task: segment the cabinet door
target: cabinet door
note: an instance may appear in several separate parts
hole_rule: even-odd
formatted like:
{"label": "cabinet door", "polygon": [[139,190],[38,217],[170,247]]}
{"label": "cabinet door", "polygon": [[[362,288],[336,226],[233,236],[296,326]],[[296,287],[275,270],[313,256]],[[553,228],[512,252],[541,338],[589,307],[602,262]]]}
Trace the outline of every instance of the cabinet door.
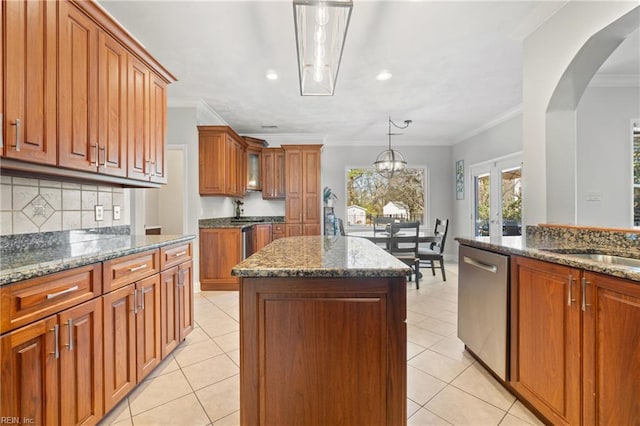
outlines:
{"label": "cabinet door", "polygon": [[98,160],[100,173],[118,176],[126,176],[127,134],[126,120],[127,110],[127,66],[128,54],[122,45],[101,30],[98,40],[98,143]]}
{"label": "cabinet door", "polygon": [[138,304],[136,312],[136,316],[137,330],[136,334],[137,358],[137,380],[140,381],[152,371],[159,363],[162,357],[160,346],[161,339],[160,326],[160,312],[161,308],[160,303],[160,280],[159,273],[140,281],[136,285],[137,294],[136,298]]}
{"label": "cabinet door", "polygon": [[167,84],[161,79],[153,73],[150,73],[149,106],[149,148],[150,176],[152,182],[163,183],[167,182],[165,158],[166,114],[166,110],[167,106],[166,97]]}
{"label": "cabinet door", "polygon": [[225,177],[226,165],[225,167],[226,137],[223,133],[219,133],[204,131],[199,131],[199,191],[200,195],[219,195],[224,194],[226,190]]}
{"label": "cabinet door", "polygon": [[96,24],[69,2],[60,2],[59,93],[59,121],[58,125],[60,142],[59,165],[84,171],[97,171],[99,152],[97,136],[97,110],[96,106],[97,92],[97,40],[98,28]]}
{"label": "cabinet door", "polygon": [[101,299],[97,298],[67,310],[59,314],[60,340],[60,375],[62,379],[60,383],[60,423],[64,425],[96,424],[104,414],[103,407],[102,321],[102,310]]}
{"label": "cabinet door", "polygon": [[285,199],[285,156],[283,148],[263,148],[262,153],[262,195],[263,199]]}
{"label": "cabinet door", "polygon": [[284,199],[286,195],[285,172],[285,157],[284,150],[279,149],[275,152],[274,159],[274,192],[273,198]]}
{"label": "cabinet door", "polygon": [[183,263],[179,266],[178,277],[179,284],[178,288],[179,292],[178,307],[178,321],[179,341],[184,340],[187,335],[193,330],[194,326],[193,290],[193,261],[192,260]]}
{"label": "cabinet door", "polygon": [[254,228],[255,241],[254,250],[258,251],[268,244],[272,241],[272,224],[261,224],[259,225],[255,225]]}
{"label": "cabinet door", "polygon": [[128,89],[127,93],[128,101],[127,106],[128,134],[127,141],[128,147],[127,162],[128,166],[127,177],[142,180],[149,180],[149,152],[150,148],[149,143],[149,89],[150,85],[149,81],[150,75],[148,68],[144,64],[133,57],[129,55],[128,60]]}
{"label": "cabinet door", "polygon": [[30,419],[35,425],[53,425],[59,423],[58,414],[59,399],[58,382],[58,353],[56,353],[56,338],[59,332],[55,315],[6,334],[0,338],[1,350],[0,411],[4,419],[16,417]]}
{"label": "cabinet door", "polygon": [[4,69],[5,108],[3,121],[5,156],[31,162],[55,165],[57,160],[57,125],[56,121],[57,103],[57,12],[58,2],[40,1],[7,1],[2,3],[5,15],[3,39],[5,58],[10,58],[11,64]]}
{"label": "cabinet door", "polygon": [[105,413],[113,407],[132,390],[136,383],[136,320],[134,298],[135,285],[132,284],[109,293],[103,296],[103,317],[104,373],[104,387]]}
{"label": "cabinet door", "polygon": [[170,269],[163,271],[160,276],[161,294],[160,300],[161,306],[161,354],[163,359],[176,347],[179,342],[178,322],[179,296],[179,285],[178,268],[177,266]]}
{"label": "cabinet door", "polygon": [[638,397],[640,391],[640,286],[636,283],[608,276],[584,272],[584,284],[586,297],[583,314],[584,334],[583,362],[584,382],[584,424],[636,424],[640,416],[640,403]]}
{"label": "cabinet door", "polygon": [[[303,215],[303,180],[302,176],[303,170],[303,157],[300,149],[285,149],[285,156],[286,170],[285,168],[286,180],[285,222],[288,224],[301,223]],[[289,231],[286,236],[290,236]]]}
{"label": "cabinet door", "polygon": [[580,322],[579,271],[563,266],[527,258],[514,257],[511,277],[512,283],[511,292],[512,296],[511,379],[513,387],[533,404],[538,410],[555,424],[580,424],[581,413],[580,380]]}
{"label": "cabinet door", "polygon": [[225,155],[224,155],[227,171],[225,178],[226,182],[225,187],[226,194],[233,195],[237,195],[238,164],[237,163],[237,144],[230,136],[226,136],[225,145]]}
{"label": "cabinet door", "polygon": [[222,228],[218,229],[200,229],[200,282],[203,290],[238,290],[238,278],[231,275],[231,269],[242,260],[242,237],[240,228]]}
{"label": "cabinet door", "polygon": [[304,235],[320,235],[320,157],[320,149],[304,149],[302,154],[303,158],[303,223],[305,224]]}

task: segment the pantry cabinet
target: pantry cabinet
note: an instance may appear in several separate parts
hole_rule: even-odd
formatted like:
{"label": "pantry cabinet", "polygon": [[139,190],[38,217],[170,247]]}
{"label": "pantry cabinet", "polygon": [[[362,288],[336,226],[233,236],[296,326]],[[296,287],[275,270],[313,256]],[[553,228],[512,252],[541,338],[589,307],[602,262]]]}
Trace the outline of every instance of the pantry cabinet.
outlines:
{"label": "pantry cabinet", "polygon": [[286,191],[285,212],[286,236],[315,235],[320,235],[320,173],[321,145],[287,145],[283,147],[285,154],[285,173]]}
{"label": "pantry cabinet", "polygon": [[512,263],[511,288],[511,386],[553,424],[630,424],[640,417],[640,407],[635,396],[640,392],[640,366],[637,361],[640,357],[640,333],[637,326],[640,321],[640,287],[636,283],[613,277],[528,258],[515,256]]}
{"label": "pantry cabinet", "polygon": [[7,1],[2,3],[4,15],[3,20],[3,82],[4,107],[1,127],[4,157],[28,162],[52,165],[56,166],[57,158],[57,84],[58,73],[57,64],[58,34],[57,12],[58,2],[46,1]]}
{"label": "pantry cabinet", "polygon": [[243,197],[246,191],[247,167],[246,151],[247,143],[230,126],[198,126],[199,138],[199,189],[200,195],[223,195],[239,197]]}
{"label": "pantry cabinet", "polygon": [[262,153],[262,199],[284,199],[286,191],[285,186],[285,156],[283,148],[263,148]]}

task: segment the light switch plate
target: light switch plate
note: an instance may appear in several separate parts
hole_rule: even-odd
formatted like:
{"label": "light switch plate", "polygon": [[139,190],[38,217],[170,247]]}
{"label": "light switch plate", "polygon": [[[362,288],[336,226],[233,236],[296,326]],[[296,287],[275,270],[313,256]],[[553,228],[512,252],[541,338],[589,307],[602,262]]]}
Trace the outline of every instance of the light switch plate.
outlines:
{"label": "light switch plate", "polygon": [[121,216],[121,211],[120,206],[116,205],[114,205],[113,208],[113,219],[116,220],[120,220]]}
{"label": "light switch plate", "polygon": [[95,221],[103,221],[104,219],[104,207],[101,205],[95,205]]}

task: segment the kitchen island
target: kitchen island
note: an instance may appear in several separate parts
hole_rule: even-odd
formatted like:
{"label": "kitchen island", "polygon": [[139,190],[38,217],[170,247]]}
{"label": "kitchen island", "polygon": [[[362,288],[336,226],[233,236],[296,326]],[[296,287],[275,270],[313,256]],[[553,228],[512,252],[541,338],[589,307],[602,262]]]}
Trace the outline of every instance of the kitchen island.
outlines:
{"label": "kitchen island", "polygon": [[312,236],[278,239],[233,268],[232,274],[240,277],[240,383],[241,425],[274,424],[283,425],[296,424],[406,425],[406,276],[411,273],[410,268],[369,241],[360,238]]}

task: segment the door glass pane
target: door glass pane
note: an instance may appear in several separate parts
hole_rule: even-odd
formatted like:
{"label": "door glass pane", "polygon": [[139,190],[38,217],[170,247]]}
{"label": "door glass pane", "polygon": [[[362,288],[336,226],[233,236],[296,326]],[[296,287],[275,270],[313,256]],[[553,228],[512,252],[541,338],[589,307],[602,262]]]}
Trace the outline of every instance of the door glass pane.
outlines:
{"label": "door glass pane", "polygon": [[509,236],[514,236],[521,235],[522,212],[521,183],[521,167],[501,171],[502,204],[502,235]]}
{"label": "door glass pane", "polygon": [[475,236],[489,236],[490,203],[490,174],[482,174],[474,177],[474,187],[475,223]]}

